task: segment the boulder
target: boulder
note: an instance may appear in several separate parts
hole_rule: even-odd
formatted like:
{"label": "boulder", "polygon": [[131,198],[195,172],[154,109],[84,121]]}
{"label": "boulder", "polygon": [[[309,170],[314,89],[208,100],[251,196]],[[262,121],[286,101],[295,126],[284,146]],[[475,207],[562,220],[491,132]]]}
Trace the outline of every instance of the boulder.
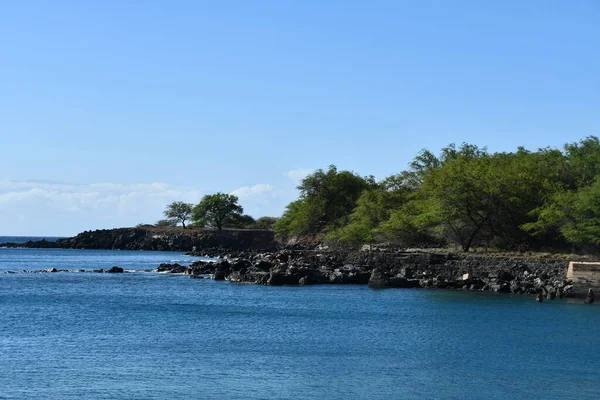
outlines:
{"label": "boulder", "polygon": [[260,270],[264,271],[268,271],[273,268],[273,264],[271,262],[264,260],[258,260],[254,265],[254,267]]}
{"label": "boulder", "polygon": [[495,292],[504,293],[510,293],[511,289],[510,285],[506,282],[501,282],[497,283],[493,283],[489,285],[491,290]]}
{"label": "boulder", "polygon": [[214,273],[213,272],[215,267],[214,266],[215,264],[211,262],[199,261],[197,261],[193,263],[187,268],[187,273],[191,275],[208,274]]}
{"label": "boulder", "polygon": [[298,285],[325,284],[331,283],[329,272],[325,269],[300,268],[297,273],[297,276],[299,276]]}
{"label": "boulder", "polygon": [[276,259],[281,262],[288,262],[290,257],[289,253],[284,251],[285,252],[281,252],[275,255],[275,259]]}
{"label": "boulder", "polygon": [[413,278],[413,273],[412,268],[408,267],[404,267],[402,268],[401,269],[401,275],[406,278],[409,279]]}
{"label": "boulder", "polygon": [[124,271],[124,269],[123,268],[116,266],[114,266],[105,272],[110,273],[123,273]]}
{"label": "boulder", "polygon": [[230,274],[225,277],[225,280],[227,280],[234,283],[239,283],[247,281],[245,279],[245,278],[244,274],[240,271],[232,271]]}
{"label": "boulder", "polygon": [[157,272],[179,273],[182,273],[186,272],[187,268],[179,264],[175,264],[161,263],[157,269]]}
{"label": "boulder", "polygon": [[293,275],[287,274],[281,271],[271,271],[268,278],[267,277],[266,285],[274,286],[291,285],[299,285],[299,279]]}
{"label": "boulder", "polygon": [[223,261],[215,263],[215,267],[212,274],[212,279],[215,280],[225,280],[225,278],[230,268],[230,264],[227,260],[223,260]]}
{"label": "boulder", "polygon": [[230,268],[233,271],[239,271],[244,270],[252,266],[252,264],[249,260],[245,259],[237,259],[233,261],[232,262]]}
{"label": "boulder", "polygon": [[563,297],[565,298],[574,297],[575,294],[574,289],[572,283],[571,285],[567,285],[563,287]]}
{"label": "boulder", "polygon": [[388,277],[378,268],[376,268],[372,270],[370,278],[368,282],[368,286],[372,288],[385,288],[390,287],[389,277]]}
{"label": "boulder", "polygon": [[503,270],[498,272],[498,280],[505,281],[509,282],[515,279],[515,276],[509,271]]}
{"label": "boulder", "polygon": [[403,277],[395,277],[390,279],[390,287],[395,288],[415,288],[420,287],[420,284],[418,279],[407,279]]}
{"label": "boulder", "polygon": [[337,268],[329,274],[330,283],[337,284],[367,284],[371,277],[371,273],[362,269],[356,268]]}
{"label": "boulder", "polygon": [[516,280],[513,280],[510,284],[510,292],[515,294],[520,293],[523,291],[523,287],[522,287],[521,283]]}
{"label": "boulder", "polygon": [[53,267],[54,268],[51,268],[47,269],[47,272],[51,272],[51,273],[53,272],[57,272],[57,269]]}
{"label": "boulder", "polygon": [[407,279],[402,276],[389,277],[379,269],[375,268],[371,273],[370,278],[368,282],[368,286],[372,288],[411,288],[420,287],[421,283],[416,279]]}

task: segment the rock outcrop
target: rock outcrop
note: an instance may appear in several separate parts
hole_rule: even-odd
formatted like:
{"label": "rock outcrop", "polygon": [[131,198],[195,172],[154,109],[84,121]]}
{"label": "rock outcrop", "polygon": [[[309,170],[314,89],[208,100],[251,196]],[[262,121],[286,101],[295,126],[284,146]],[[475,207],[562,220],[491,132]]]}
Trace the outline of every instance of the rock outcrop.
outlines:
{"label": "rock outcrop", "polygon": [[356,252],[346,253],[292,250],[284,250],[272,252],[240,252],[225,256],[218,262],[197,261],[188,267],[170,267],[169,271],[197,276],[210,274],[215,280],[227,280],[233,283],[248,283],[277,286],[282,285],[339,284],[367,284],[373,288],[435,288],[477,290],[519,294],[541,294],[549,299],[573,296],[572,285],[566,277],[567,262],[563,260],[534,258],[496,257],[485,255],[470,255],[466,256],[453,254],[387,252]]}
{"label": "rock outcrop", "polygon": [[20,244],[10,243],[0,244],[5,247],[46,248],[103,249],[136,250],[187,251],[195,249],[202,255],[209,254],[217,254],[230,251],[255,250],[274,250],[277,245],[272,231],[264,230],[226,230],[222,231],[206,229],[159,228],[150,227],[146,228],[124,228],[104,230],[86,231],[71,238],[59,239],[53,242],[44,240]]}

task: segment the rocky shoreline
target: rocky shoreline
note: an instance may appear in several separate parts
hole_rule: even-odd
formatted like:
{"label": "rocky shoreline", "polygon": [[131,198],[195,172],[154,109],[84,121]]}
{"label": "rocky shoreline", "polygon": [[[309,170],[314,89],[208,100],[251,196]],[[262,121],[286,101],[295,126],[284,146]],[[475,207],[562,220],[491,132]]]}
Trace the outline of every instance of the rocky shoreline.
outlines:
{"label": "rocky shoreline", "polygon": [[283,250],[274,252],[250,252],[227,255],[217,262],[196,261],[189,266],[174,264],[160,264],[158,272],[185,274],[193,278],[209,276],[213,279],[239,283],[257,284],[273,286],[290,285],[338,284],[363,284],[373,288],[423,288],[456,289],[533,295],[541,293],[547,298],[575,297],[572,282],[566,278],[568,262],[564,260],[509,257],[496,257],[485,255],[438,254],[427,252],[327,252],[300,250]]}
{"label": "rocky shoreline", "polygon": [[566,278],[569,261],[562,259],[496,256],[485,254],[468,254],[421,252],[390,252],[368,251],[343,252],[285,249],[269,252],[242,251],[224,254],[216,261],[194,261],[190,265],[172,264],[160,264],[155,270],[129,271],[115,265],[109,269],[79,270],[58,270],[54,268],[36,271],[23,270],[19,273],[45,273],[68,272],[107,273],[152,272],[184,275],[197,279],[210,279],[234,283],[276,286],[295,286],[329,284],[348,284],[367,285],[373,289],[394,288],[421,288],[462,290],[534,295],[540,295],[549,299],[571,297],[578,297],[571,280]]}
{"label": "rocky shoreline", "polygon": [[[484,253],[466,254],[448,252],[375,250],[371,251],[334,251],[319,246],[320,237],[297,238],[286,243],[276,242],[272,231],[233,230],[229,231],[144,228],[124,228],[84,232],[74,237],[51,242],[31,242],[7,247],[146,250],[191,251],[188,255],[220,258],[217,262],[197,261],[188,266],[176,264],[162,264],[157,268],[157,272],[185,274],[193,278],[208,277],[229,282],[268,285],[359,284],[375,288],[430,288],[472,290],[534,295],[541,294],[547,298],[576,296],[571,280],[566,278],[569,263],[566,259],[497,255]],[[128,272],[116,267],[110,270],[76,271],[81,272]],[[62,272],[54,270],[20,272]]]}

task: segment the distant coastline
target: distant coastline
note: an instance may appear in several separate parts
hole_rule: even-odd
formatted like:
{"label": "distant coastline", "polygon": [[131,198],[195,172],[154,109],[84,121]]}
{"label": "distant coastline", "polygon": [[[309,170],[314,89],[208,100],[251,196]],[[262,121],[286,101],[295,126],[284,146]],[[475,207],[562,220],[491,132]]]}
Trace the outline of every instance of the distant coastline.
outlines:
{"label": "distant coastline", "polygon": [[58,240],[66,238],[62,236],[0,236],[0,246],[6,243],[24,244],[28,242],[38,242],[44,240],[50,242],[55,242]]}
{"label": "distant coastline", "polygon": [[186,229],[174,227],[135,227],[85,231],[71,238],[45,237],[0,237],[0,246],[5,247],[90,249],[115,250],[141,250],[180,251],[189,252],[195,249],[213,253],[221,253],[229,251],[254,250],[267,250],[277,246],[273,232],[269,230],[257,230],[229,229],[220,231],[213,229]]}

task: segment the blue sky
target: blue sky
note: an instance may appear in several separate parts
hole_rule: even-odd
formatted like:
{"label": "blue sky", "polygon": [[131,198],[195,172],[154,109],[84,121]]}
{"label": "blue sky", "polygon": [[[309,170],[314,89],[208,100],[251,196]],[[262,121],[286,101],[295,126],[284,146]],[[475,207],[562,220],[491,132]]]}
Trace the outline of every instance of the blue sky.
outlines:
{"label": "blue sky", "polygon": [[600,7],[598,0],[548,1],[193,1],[22,1],[0,4],[0,235],[71,235],[83,230],[124,226],[158,220],[165,205],[174,200],[197,202],[203,194],[219,191],[237,193],[246,211],[255,216],[278,215],[296,195],[295,185],[306,172],[331,165],[380,178],[401,171],[422,147],[435,151],[452,142],[470,142],[497,150],[514,150],[519,144],[531,149],[562,144],[600,133]]}

